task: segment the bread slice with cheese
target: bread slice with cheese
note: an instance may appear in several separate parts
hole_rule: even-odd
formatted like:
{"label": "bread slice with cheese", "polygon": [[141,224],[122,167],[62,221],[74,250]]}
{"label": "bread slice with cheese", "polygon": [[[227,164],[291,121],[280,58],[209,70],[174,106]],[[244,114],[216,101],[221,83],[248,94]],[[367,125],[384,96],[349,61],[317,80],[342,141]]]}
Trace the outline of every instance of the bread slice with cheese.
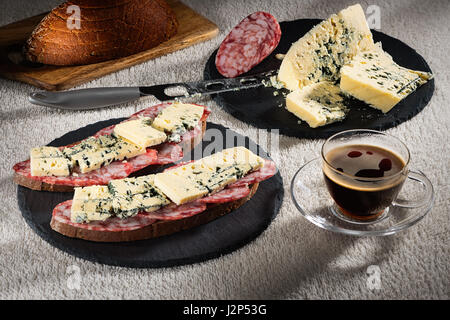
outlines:
{"label": "bread slice with cheese", "polygon": [[[161,165],[180,160],[183,152],[188,152],[202,140],[206,127],[206,120],[210,111],[205,107],[196,105],[176,103],[166,103],[145,109],[116,125],[103,129],[93,136],[67,146],[53,147],[46,146],[33,148],[30,153],[30,159],[16,164],[13,168],[15,172],[14,181],[18,184],[34,190],[57,191],[64,192],[73,191],[74,187],[98,184],[98,176],[106,183],[113,178],[107,178],[109,168],[121,177],[131,174],[144,174],[155,169]],[[169,130],[163,132],[153,126],[153,122],[161,116],[161,111],[168,109],[179,109],[180,105],[187,106],[182,113],[173,115],[172,122],[180,121],[179,117],[191,117],[191,123],[189,127],[177,128],[175,133]],[[177,142],[169,141],[169,137],[173,134],[178,135]]]}
{"label": "bread slice with cheese", "polygon": [[54,230],[68,236],[94,241],[127,241],[151,238],[172,233],[210,221],[239,207],[251,198],[261,182],[276,174],[276,167],[273,161],[264,159],[254,154],[248,149],[241,147],[234,147],[192,162],[177,165],[160,173],[137,177],[113,180],[106,186],[92,186],[76,189],[73,199],[64,202],[56,206],[53,212],[51,226]]}
{"label": "bread slice with cheese", "polygon": [[190,229],[210,222],[232,212],[242,206],[251,199],[258,189],[259,184],[257,183],[247,186],[250,190],[249,194],[245,197],[240,199],[228,202],[216,204],[208,204],[206,210],[198,214],[178,220],[160,220],[140,228],[123,231],[107,231],[85,228],[80,228],[72,224],[67,223],[52,217],[50,225],[53,230],[65,236],[80,239],[97,242],[125,242],[149,239],[173,234],[181,231]]}

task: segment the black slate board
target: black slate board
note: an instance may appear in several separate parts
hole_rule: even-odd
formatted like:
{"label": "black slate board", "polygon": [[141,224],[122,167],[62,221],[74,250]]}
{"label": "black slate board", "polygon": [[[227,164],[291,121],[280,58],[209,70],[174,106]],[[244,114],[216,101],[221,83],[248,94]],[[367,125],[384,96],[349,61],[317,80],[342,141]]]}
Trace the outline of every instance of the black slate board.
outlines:
{"label": "black slate board", "polygon": [[[72,198],[73,193],[59,193],[40,191],[35,191],[19,186],[17,194],[19,207],[26,222],[38,235],[53,246],[77,257],[99,263],[118,266],[138,268],[152,268],[176,266],[199,262],[218,257],[224,254],[229,253],[243,246],[253,240],[265,230],[278,213],[283,199],[283,185],[281,176],[278,172],[274,177],[261,183],[256,193],[252,199],[236,210],[207,224],[170,235],[153,239],[118,243],[100,243],[66,237],[54,231],[50,227],[51,214],[55,206],[59,203]],[[270,158],[261,148],[248,139],[220,125],[207,123],[207,129],[203,141],[186,156],[186,160],[190,157],[197,159],[201,157],[200,151],[205,149],[219,151],[223,148],[232,146],[223,143],[226,137],[238,137],[232,140],[237,144],[252,148],[265,158]],[[124,118],[119,118],[96,123],[68,133],[50,143],[51,146],[59,146],[78,141],[96,133],[100,129],[124,120]]]}
{"label": "black slate board", "polygon": [[[306,122],[299,122],[298,118],[285,109],[285,99],[281,93],[287,89],[280,90],[270,87],[264,87],[215,95],[213,98],[219,106],[239,120],[246,122],[256,127],[266,129],[279,129],[281,134],[302,138],[326,138],[338,132],[345,130],[361,128],[379,130],[384,130],[394,127],[418,114],[429,103],[434,91],[434,80],[431,80],[417,90],[402,101],[389,112],[385,114],[356,99],[350,103],[351,110],[344,121],[313,129],[308,126]],[[281,23],[282,36],[279,44],[272,54],[243,76],[251,75],[272,70],[278,69],[282,62],[274,56],[279,53],[285,54],[293,43],[321,21],[317,19],[300,19]],[[399,65],[416,70],[431,72],[427,63],[415,50],[399,40],[372,29],[375,42],[382,41],[383,49],[389,53]],[[207,61],[204,72],[204,79],[222,79],[223,77],[216,69],[215,62],[216,50]],[[274,91],[279,91],[279,96],[274,96]]]}

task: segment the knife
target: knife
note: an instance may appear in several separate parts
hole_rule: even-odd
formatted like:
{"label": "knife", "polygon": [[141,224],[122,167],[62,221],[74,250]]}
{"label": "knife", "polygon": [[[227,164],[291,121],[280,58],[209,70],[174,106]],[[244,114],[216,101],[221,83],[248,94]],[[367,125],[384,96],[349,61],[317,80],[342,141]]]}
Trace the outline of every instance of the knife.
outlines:
{"label": "knife", "polygon": [[[209,80],[196,82],[163,84],[151,86],[129,87],[110,87],[94,88],[55,92],[44,91],[34,92],[29,95],[29,101],[34,104],[44,106],[72,110],[84,110],[100,108],[133,101],[139,99],[140,97],[152,95],[161,101],[175,100],[180,98],[201,96],[254,88],[265,86],[269,83],[271,77],[277,74],[277,70],[274,70],[250,76],[226,79]],[[174,92],[170,93],[171,88]],[[179,91],[185,91],[180,94]]]}

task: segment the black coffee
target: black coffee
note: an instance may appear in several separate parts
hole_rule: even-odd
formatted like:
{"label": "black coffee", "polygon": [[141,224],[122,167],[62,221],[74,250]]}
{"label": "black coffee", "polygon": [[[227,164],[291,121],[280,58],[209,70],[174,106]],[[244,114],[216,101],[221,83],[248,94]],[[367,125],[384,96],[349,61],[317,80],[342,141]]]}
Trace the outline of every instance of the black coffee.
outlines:
{"label": "black coffee", "polygon": [[[371,218],[383,212],[384,209],[389,206],[396,197],[400,190],[405,178],[403,174],[398,174],[405,166],[404,160],[394,153],[388,150],[377,146],[365,145],[346,145],[330,150],[325,156],[328,163],[338,171],[333,171],[324,165],[324,176],[327,187],[332,197],[345,214],[358,218]],[[370,181],[366,179],[358,179],[358,177],[363,178],[384,178]]]}

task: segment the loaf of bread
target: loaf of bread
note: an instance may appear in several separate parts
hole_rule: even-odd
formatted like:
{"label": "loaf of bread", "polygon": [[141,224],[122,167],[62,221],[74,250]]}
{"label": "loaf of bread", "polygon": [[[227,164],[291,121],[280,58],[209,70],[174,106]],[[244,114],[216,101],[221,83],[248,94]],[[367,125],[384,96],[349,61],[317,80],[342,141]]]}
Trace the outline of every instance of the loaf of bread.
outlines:
{"label": "loaf of bread", "polygon": [[172,37],[177,31],[178,23],[173,11],[164,0],[72,0],[64,3],[52,10],[37,26],[24,46],[24,53],[27,60],[52,65],[79,65],[95,63],[127,56],[146,50],[156,46]]}

